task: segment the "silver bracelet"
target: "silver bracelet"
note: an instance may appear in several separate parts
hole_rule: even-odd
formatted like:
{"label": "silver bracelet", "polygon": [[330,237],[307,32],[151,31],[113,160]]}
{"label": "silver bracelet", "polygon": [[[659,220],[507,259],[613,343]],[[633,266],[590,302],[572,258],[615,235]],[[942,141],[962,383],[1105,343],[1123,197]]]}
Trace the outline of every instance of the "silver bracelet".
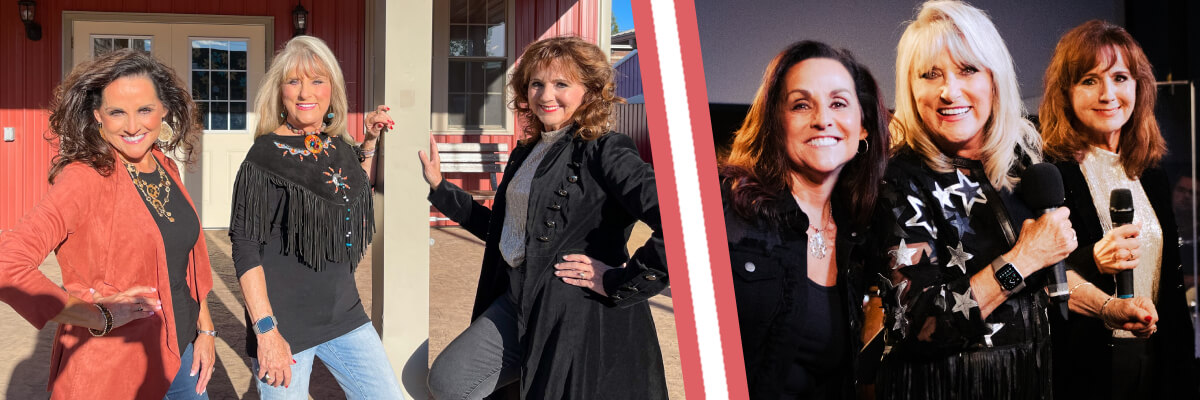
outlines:
{"label": "silver bracelet", "polygon": [[1120,329],[1117,327],[1113,327],[1104,319],[1103,315],[1103,311],[1109,303],[1116,298],[1110,295],[1104,302],[1097,312],[1097,315],[1104,325],[1107,328],[1111,330]]}
{"label": "silver bracelet", "polygon": [[360,147],[361,152],[364,159],[366,158],[370,158],[374,156],[376,152],[375,148],[368,150],[361,147]]}
{"label": "silver bracelet", "polygon": [[1075,285],[1070,288],[1068,296],[1074,296],[1074,292],[1081,286],[1090,285],[1094,287],[1094,284],[1086,281]]}
{"label": "silver bracelet", "polygon": [[203,334],[208,335],[214,337],[214,338],[218,336],[217,331],[215,330],[197,330],[197,334]]}

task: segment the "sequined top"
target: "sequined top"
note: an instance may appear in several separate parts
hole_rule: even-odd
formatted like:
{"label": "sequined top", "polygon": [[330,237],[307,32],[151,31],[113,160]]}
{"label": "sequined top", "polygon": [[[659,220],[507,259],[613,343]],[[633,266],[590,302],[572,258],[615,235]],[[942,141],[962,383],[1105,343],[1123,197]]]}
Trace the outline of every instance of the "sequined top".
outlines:
{"label": "sequined top", "polygon": [[[1139,180],[1129,178],[1120,162],[1119,154],[1093,146],[1080,163],[1080,168],[1085,178],[1102,227],[1106,234],[1113,229],[1109,206],[1111,190],[1122,188],[1131,190],[1134,206],[1134,223],[1140,226],[1140,234],[1138,238],[1141,254],[1138,265],[1133,271],[1134,279],[1134,295],[1138,297],[1148,297],[1157,304],[1158,285],[1162,259],[1163,233],[1156,215]],[[1113,336],[1129,338],[1134,337],[1129,331],[1115,330]]]}
{"label": "sequined top", "polygon": [[505,193],[507,205],[500,244],[501,253],[508,265],[515,267],[523,265],[525,261],[526,226],[528,206],[534,175],[539,165],[554,142],[566,135],[562,135],[573,127],[572,123],[558,130],[541,133],[541,139],[533,148],[510,182]]}

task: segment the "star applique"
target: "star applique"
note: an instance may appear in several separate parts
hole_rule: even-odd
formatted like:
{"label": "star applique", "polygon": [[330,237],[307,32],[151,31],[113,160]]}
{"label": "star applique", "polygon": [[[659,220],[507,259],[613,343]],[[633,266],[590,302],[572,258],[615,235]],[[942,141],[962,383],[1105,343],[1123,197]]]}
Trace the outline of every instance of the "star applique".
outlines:
{"label": "star applique", "polygon": [[906,334],[909,323],[906,317],[907,307],[901,300],[903,294],[910,282],[906,279],[895,286],[895,298],[897,306],[894,318],[893,330],[898,331],[901,335],[902,339]]}
{"label": "star applique", "polygon": [[950,254],[950,260],[947,266],[952,267],[958,266],[964,275],[966,274],[966,262],[974,257],[972,254],[968,253],[963,249],[961,240],[956,247],[946,247]]}
{"label": "star applique", "polygon": [[979,183],[972,181],[959,170],[956,170],[959,182],[946,188],[961,198],[966,210],[967,216],[970,216],[973,206],[977,203],[987,203],[986,197],[982,191]]}
{"label": "star applique", "polygon": [[985,344],[989,347],[995,346],[992,341],[992,336],[1002,329],[1006,325],[1003,323],[986,323],[987,326],[990,332],[984,335]]}
{"label": "star applique", "polygon": [[977,301],[971,298],[971,288],[968,288],[964,294],[960,294],[956,292],[952,292],[955,299],[955,304],[952,309],[952,312],[961,312],[966,319],[970,319],[970,310],[979,306]]}
{"label": "star applique", "polygon": [[939,183],[935,182],[935,189],[931,193],[939,202],[943,210],[950,209],[955,209],[950,197],[951,193],[949,190],[941,188]]}
{"label": "star applique", "polygon": [[912,257],[918,253],[920,249],[916,247],[908,247],[904,239],[902,239],[896,249],[889,251],[889,255],[894,257],[895,261],[892,269],[897,269],[903,266],[908,266],[913,265]]}
{"label": "star applique", "polygon": [[947,217],[948,221],[956,228],[958,236],[960,240],[968,233],[976,233],[970,226],[970,219],[965,215],[951,211],[952,216]]}
{"label": "star applique", "polygon": [[909,227],[919,227],[924,228],[935,240],[937,236],[937,231],[935,227],[931,225],[929,219],[924,217],[924,205],[923,201],[913,196],[910,195],[906,198],[915,211],[915,215],[905,222],[905,225]]}

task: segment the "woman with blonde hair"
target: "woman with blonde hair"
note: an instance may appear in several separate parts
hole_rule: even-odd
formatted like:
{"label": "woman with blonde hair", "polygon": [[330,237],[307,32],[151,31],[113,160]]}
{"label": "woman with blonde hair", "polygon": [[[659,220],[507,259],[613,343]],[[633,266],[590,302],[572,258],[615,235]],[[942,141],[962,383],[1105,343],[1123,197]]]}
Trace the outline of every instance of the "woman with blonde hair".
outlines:
{"label": "woman with blonde hair", "polygon": [[874,222],[878,249],[873,253],[885,304],[885,339],[889,347],[876,378],[876,391],[880,398],[946,399],[951,398],[1019,399],[1045,397],[1050,394],[1048,302],[1042,270],[1064,258],[1076,245],[1066,209],[1061,208],[1034,220],[1035,214],[1014,195],[1022,171],[1040,160],[1040,140],[1031,123],[1025,121],[1011,57],[994,26],[983,12],[959,1],[929,1],[903,33],[897,49],[897,106],[892,128],[898,142],[884,180]]}
{"label": "woman with blonde hair", "polygon": [[[215,364],[215,331],[206,301],[213,282],[208,256],[197,213],[181,181],[175,159],[187,164],[193,162],[201,129],[189,90],[172,69],[145,52],[123,48],[75,67],[55,90],[50,109],[51,140],[57,142],[58,152],[50,167],[48,194],[11,230],[0,234],[0,298],[38,329],[52,321],[58,322],[50,364],[49,387],[53,399],[111,398],[116,399],[208,399],[206,388]],[[61,287],[38,271],[38,266],[53,250],[63,273]]]}
{"label": "woman with blonde hair", "polygon": [[[442,178],[438,153],[431,137],[431,152],[420,154],[433,205],[486,243],[482,268],[471,325],[447,346],[432,366],[428,383],[436,399],[479,399],[513,383],[509,393],[524,399],[665,399],[667,395],[661,353],[647,300],[667,287],[668,279],[654,174],[651,166],[640,159],[631,138],[611,131],[613,104],[624,101],[615,95],[614,71],[600,47],[576,37],[558,37],[536,41],[525,50],[508,84],[513,97],[511,106],[525,123],[525,138],[513,151],[491,209],[473,201],[470,194]],[[639,219],[653,230],[651,237],[630,257],[626,249],[632,226]]]}
{"label": "woman with blonde hair", "polygon": [[265,77],[255,100],[259,120],[254,141],[237,175],[230,229],[235,268],[247,304],[247,354],[252,355],[259,393],[263,399],[307,398],[309,378],[314,357],[320,357],[350,399],[404,398],[379,338],[363,308],[354,279],[354,271],[374,231],[372,196],[374,152],[379,135],[391,122],[382,105],[364,117],[367,128],[364,142],[356,147],[348,133],[349,112],[343,75],[331,50],[321,40],[307,35],[291,39],[275,58]]}
{"label": "woman with blonde hair", "polygon": [[[1067,258],[1072,318],[1053,324],[1056,397],[1098,399],[1197,398],[1197,377],[1193,360],[1193,331],[1184,295],[1178,240],[1167,174],[1156,165],[1168,150],[1153,114],[1157,90],[1151,66],[1140,46],[1122,27],[1094,19],[1067,32],[1058,43],[1045,76],[1045,91],[1040,111],[1046,153],[1062,172],[1072,224],[1077,228],[1081,245]],[[1110,194],[1117,188],[1130,192],[1135,215],[1131,224],[1115,227],[1109,212]],[[1133,289],[1129,297],[1119,298],[1114,275],[1129,270]]]}

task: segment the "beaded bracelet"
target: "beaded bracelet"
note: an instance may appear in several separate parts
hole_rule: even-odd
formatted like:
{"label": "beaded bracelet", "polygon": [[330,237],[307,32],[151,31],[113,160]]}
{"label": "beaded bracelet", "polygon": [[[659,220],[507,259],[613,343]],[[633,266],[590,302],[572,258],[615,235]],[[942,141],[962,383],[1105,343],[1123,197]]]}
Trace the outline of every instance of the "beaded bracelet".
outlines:
{"label": "beaded bracelet", "polygon": [[89,328],[89,332],[94,336],[103,336],[107,334],[112,330],[113,326],[113,318],[111,312],[107,308],[102,305],[98,303],[92,304],[97,307],[102,313],[104,317],[105,321],[105,325],[103,330],[98,330]]}

